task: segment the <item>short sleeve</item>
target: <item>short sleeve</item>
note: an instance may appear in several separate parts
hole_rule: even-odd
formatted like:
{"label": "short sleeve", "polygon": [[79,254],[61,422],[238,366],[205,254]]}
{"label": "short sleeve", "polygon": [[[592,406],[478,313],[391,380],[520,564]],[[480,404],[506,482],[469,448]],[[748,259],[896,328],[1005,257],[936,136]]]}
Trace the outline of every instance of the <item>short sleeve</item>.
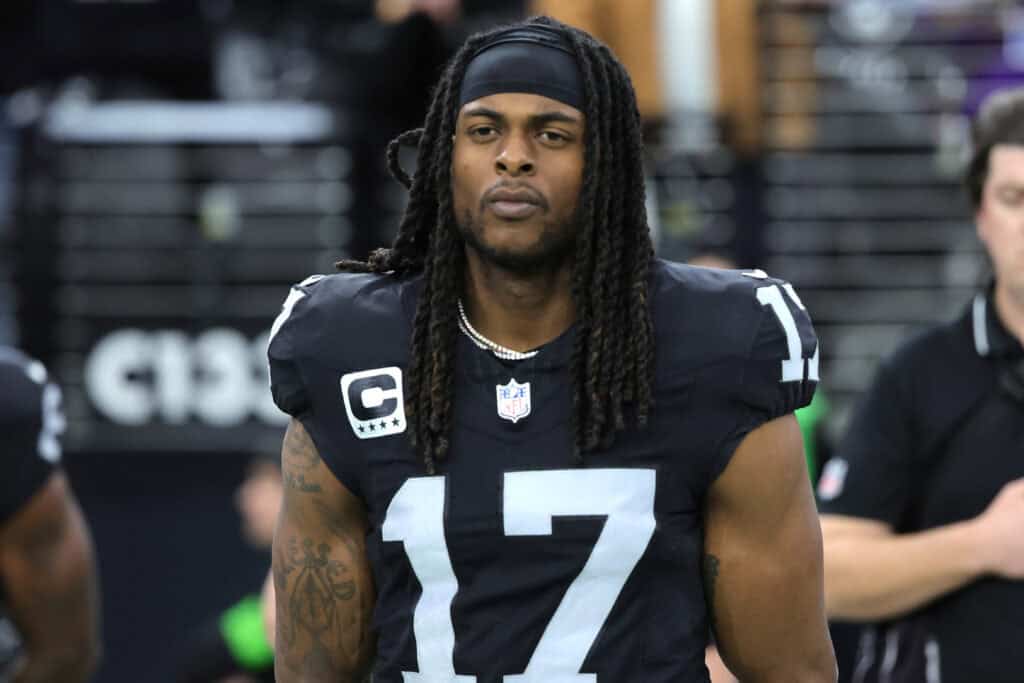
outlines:
{"label": "short sleeve", "polygon": [[737,398],[757,414],[758,424],[790,413],[811,404],[818,381],[818,340],[809,315],[793,289],[787,282],[758,288],[755,294],[762,306],[761,320],[749,352],[739,393]]}
{"label": "short sleeve", "polygon": [[761,425],[810,404],[818,381],[818,340],[808,313],[791,285],[777,280],[766,279],[759,282],[752,292],[747,290],[747,302],[736,302],[748,307],[757,322],[740,369],[738,379],[728,390],[733,413],[732,426],[720,451],[722,470],[745,436]]}
{"label": "short sleeve", "polygon": [[818,382],[818,339],[804,304],[790,284],[768,279],[755,288],[748,303],[757,313],[758,324],[745,356],[738,383],[733,388],[732,398],[735,405],[737,423],[725,448],[726,455],[730,457],[742,438],[765,423],[803,408],[811,402]]}
{"label": "short sleeve", "polygon": [[59,388],[48,381],[44,367],[36,361],[26,359],[18,362],[0,360],[0,386],[4,387],[0,395],[0,431],[3,435],[3,444],[0,448],[0,524],[10,518],[33,496],[42,488],[60,460],[61,450],[59,438],[65,427]]}
{"label": "short sleeve", "polygon": [[311,405],[298,365],[298,356],[295,336],[299,333],[297,320],[301,317],[302,310],[295,312],[296,305],[307,297],[307,292],[300,284],[293,287],[282,305],[282,309],[272,325],[268,350],[270,386],[273,399],[278,408],[295,418],[302,418]]}
{"label": "short sleeve", "polygon": [[339,433],[337,416],[332,413],[340,403],[340,393],[333,378],[336,371],[321,363],[327,350],[317,346],[322,338],[335,339],[325,334],[327,315],[323,308],[339,301],[328,296],[324,286],[317,286],[324,276],[315,275],[292,287],[284,302],[280,313],[272,325],[268,353],[270,387],[273,399],[279,409],[301,422],[313,441],[321,458],[339,481],[353,494],[362,497],[362,466],[351,457]]}
{"label": "short sleeve", "polygon": [[912,386],[907,372],[893,359],[882,364],[869,390],[858,405],[849,428],[832,458],[824,467],[818,485],[819,511],[824,514],[837,514],[874,519],[899,527],[915,497],[917,480],[914,454]]}

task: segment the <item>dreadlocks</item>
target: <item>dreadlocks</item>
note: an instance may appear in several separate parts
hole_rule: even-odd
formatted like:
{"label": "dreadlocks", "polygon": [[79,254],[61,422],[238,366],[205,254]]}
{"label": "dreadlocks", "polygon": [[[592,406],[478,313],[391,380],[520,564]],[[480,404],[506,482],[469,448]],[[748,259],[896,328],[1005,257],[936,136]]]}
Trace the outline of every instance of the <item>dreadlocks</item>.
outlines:
{"label": "dreadlocks", "polygon": [[[576,331],[570,369],[574,381],[573,406],[575,452],[579,460],[586,451],[611,445],[616,432],[626,427],[626,405],[635,424],[646,425],[651,405],[654,356],[652,324],[648,304],[648,276],[653,254],[646,217],[640,124],[632,84],[625,69],[608,48],[585,33],[546,17],[536,17],[525,23],[546,25],[562,33],[572,46],[583,79],[586,121],[584,177],[577,210],[580,217],[571,286],[576,312]],[[452,206],[451,178],[452,140],[457,118],[460,83],[477,48],[499,30],[472,36],[450,62],[436,88],[424,127],[404,133],[388,144],[387,157],[391,174],[411,191],[393,246],[374,251],[366,262],[346,260],[336,264],[343,271],[403,274],[422,273],[424,285],[414,320],[406,406],[413,446],[423,455],[428,472],[433,473],[435,460],[447,456],[453,409],[455,351],[458,333],[456,309],[464,278],[464,253]],[[405,144],[418,146],[417,170],[411,179],[399,166],[398,151]]]}

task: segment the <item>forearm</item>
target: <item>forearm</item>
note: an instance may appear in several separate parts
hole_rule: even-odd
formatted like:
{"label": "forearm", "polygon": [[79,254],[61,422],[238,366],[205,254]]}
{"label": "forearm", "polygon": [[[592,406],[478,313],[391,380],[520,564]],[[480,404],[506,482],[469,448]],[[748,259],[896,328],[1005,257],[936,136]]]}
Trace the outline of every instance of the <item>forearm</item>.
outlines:
{"label": "forearm", "polygon": [[853,620],[872,620],[892,618],[914,610],[976,579],[981,575],[983,564],[978,551],[971,522],[963,522],[918,533],[872,537],[848,537],[841,534],[825,534],[826,606],[830,617]]}
{"label": "forearm", "polygon": [[356,567],[359,557],[358,550],[332,537],[313,537],[307,529],[300,533],[286,524],[279,528],[275,540],[273,563],[276,611],[275,675],[278,683],[362,682],[374,651],[369,632],[369,611],[364,607],[372,602],[372,590]]}

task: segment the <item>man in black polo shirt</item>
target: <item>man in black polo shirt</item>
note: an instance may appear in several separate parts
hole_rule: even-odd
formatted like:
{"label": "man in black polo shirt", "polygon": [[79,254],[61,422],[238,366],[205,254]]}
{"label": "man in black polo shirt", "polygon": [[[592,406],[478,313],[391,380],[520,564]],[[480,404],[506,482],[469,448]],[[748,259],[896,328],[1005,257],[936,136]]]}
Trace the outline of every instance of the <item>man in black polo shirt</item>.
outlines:
{"label": "man in black polo shirt", "polygon": [[866,622],[854,671],[845,672],[845,680],[928,683],[955,682],[1018,683],[1024,679],[1024,352],[1024,116],[1024,88],[999,92],[984,103],[974,124],[974,156],[967,174],[978,231],[994,267],[995,284],[975,297],[958,321],[932,330],[910,342],[884,363],[836,456],[825,468],[819,485],[825,553],[827,607],[832,618]]}
{"label": "man in black polo shirt", "polygon": [[98,589],[93,549],[87,526],[59,463],[61,455],[59,437],[64,428],[59,387],[49,382],[43,365],[11,349],[0,347],[0,682],[29,683],[57,682],[70,683],[89,680],[97,664],[100,646]]}

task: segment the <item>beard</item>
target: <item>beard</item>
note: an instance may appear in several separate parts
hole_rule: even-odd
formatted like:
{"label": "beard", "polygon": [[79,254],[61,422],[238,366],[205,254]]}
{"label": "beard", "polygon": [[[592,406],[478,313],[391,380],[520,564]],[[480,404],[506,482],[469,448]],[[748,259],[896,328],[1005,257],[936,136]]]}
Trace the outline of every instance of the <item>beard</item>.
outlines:
{"label": "beard", "polygon": [[578,211],[574,211],[570,219],[562,224],[552,221],[545,221],[542,225],[541,233],[533,244],[525,248],[513,249],[496,246],[487,242],[484,237],[484,226],[480,219],[467,209],[456,222],[459,233],[467,246],[478,254],[482,260],[511,273],[525,276],[558,270],[573,258],[578,224]]}

